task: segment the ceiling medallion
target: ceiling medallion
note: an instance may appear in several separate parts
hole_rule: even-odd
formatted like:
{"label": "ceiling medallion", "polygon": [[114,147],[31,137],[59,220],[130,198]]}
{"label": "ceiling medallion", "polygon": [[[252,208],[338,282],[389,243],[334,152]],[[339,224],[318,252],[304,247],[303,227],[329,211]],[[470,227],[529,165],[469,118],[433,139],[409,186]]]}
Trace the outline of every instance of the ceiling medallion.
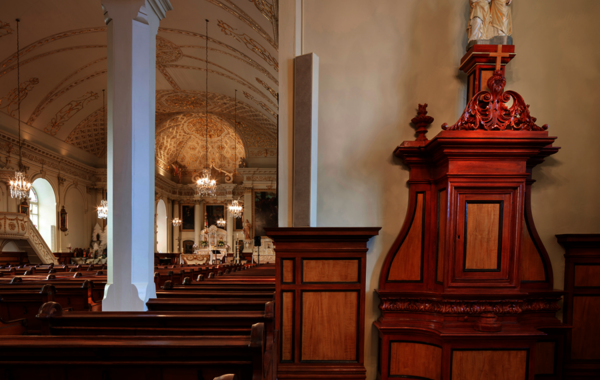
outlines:
{"label": "ceiling medallion", "polygon": [[[15,171],[15,178],[10,180],[10,189],[11,197],[20,199],[27,198],[32,185],[28,180],[26,175],[23,170],[21,148],[22,148],[21,135],[21,125],[20,102],[18,102],[18,113],[19,145],[19,170]],[[18,92],[17,99],[21,99],[20,86],[20,54],[17,54],[17,90]],[[16,18],[17,26],[16,24],[17,34],[17,52],[20,52],[19,39],[19,24],[20,20]]]}

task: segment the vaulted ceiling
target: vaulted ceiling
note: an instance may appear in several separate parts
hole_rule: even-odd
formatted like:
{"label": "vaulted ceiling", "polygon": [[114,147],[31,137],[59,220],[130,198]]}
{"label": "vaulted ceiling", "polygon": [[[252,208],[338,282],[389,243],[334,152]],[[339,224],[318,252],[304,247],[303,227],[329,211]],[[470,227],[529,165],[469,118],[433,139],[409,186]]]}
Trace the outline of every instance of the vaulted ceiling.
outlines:
{"label": "vaulted ceiling", "polygon": [[[170,0],[174,8],[161,23],[157,38],[156,105],[156,164],[166,169],[176,161],[189,171],[199,170],[206,160],[206,111],[208,107],[208,159],[227,170],[233,168],[235,156],[254,157],[275,156],[277,145],[278,39],[277,0]],[[71,0],[51,1],[21,0],[0,3],[0,128],[14,133],[17,128],[17,61],[16,18],[20,18],[20,47],[21,117],[24,138],[95,166],[106,165],[106,120],[102,90],[106,88],[106,32],[100,0]],[[205,19],[209,19],[208,53],[206,47]],[[208,54],[208,92],[205,92]]]}

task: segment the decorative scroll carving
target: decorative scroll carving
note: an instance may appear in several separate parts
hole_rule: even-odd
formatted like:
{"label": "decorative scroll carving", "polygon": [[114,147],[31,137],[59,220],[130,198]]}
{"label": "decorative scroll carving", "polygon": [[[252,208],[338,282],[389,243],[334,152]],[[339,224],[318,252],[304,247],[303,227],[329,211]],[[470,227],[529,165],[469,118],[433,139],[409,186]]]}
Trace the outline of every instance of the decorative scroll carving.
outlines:
{"label": "decorative scroll carving", "polygon": [[244,94],[246,98],[251,100],[255,102],[257,104],[264,110],[271,114],[274,118],[277,118],[277,113],[269,108],[264,102],[260,101],[254,97],[254,96],[249,93],[245,91],[243,91]]}
{"label": "decorative scroll carving", "polygon": [[[548,130],[548,125],[539,126],[535,124],[536,118],[531,116],[529,112],[529,105],[526,104],[521,95],[513,91],[504,91],[506,80],[501,70],[497,70],[487,83],[491,91],[480,91],[470,100],[462,116],[457,123],[449,127],[444,123],[441,129],[448,130],[475,130],[482,129],[490,131],[493,130],[514,130],[537,131]],[[513,103],[511,107],[507,107],[507,103],[512,99]]]}
{"label": "decorative scroll carving", "polygon": [[278,10],[277,8],[278,0],[273,0],[273,4],[269,4],[266,0],[248,0],[253,2],[256,7],[267,20],[272,24],[274,37],[277,44],[278,42]]}
{"label": "decorative scroll carving", "polygon": [[443,314],[457,314],[478,315],[484,313],[492,313],[497,315],[510,314],[520,314],[524,312],[555,312],[561,309],[558,304],[559,298],[554,298],[526,300],[527,301],[519,300],[446,300],[416,299],[390,298],[383,298],[379,308],[383,311],[412,312],[425,312]]}
{"label": "decorative scroll carving", "polygon": [[20,100],[19,97],[19,88],[15,88],[10,91],[7,95],[0,99],[0,109],[5,109],[9,115],[14,117],[19,104],[21,103],[39,82],[38,78],[33,77],[27,81],[20,83]]}
{"label": "decorative scroll carving", "polygon": [[433,123],[434,119],[433,117],[427,115],[427,108],[428,104],[420,105],[419,103],[418,108],[418,116],[412,119],[411,121],[416,127],[417,141],[426,141],[428,140],[425,135],[427,132],[427,128]]}
{"label": "decorative scroll carving", "polygon": [[266,83],[265,82],[258,78],[256,78],[256,81],[260,84],[276,99],[277,99],[277,92]]}
{"label": "decorative scroll carving", "polygon": [[14,32],[9,23],[5,23],[0,20],[0,38],[4,36],[12,34]]}
{"label": "decorative scroll carving", "polygon": [[33,225],[25,214],[6,212],[2,212],[0,215],[0,241],[13,240],[26,240],[33,249],[36,254],[44,264],[48,264],[53,263],[58,266],[58,262],[50,249],[46,244],[37,229]]}
{"label": "decorative scroll carving", "polygon": [[[270,37],[268,34],[256,21],[245,12],[231,0],[223,0],[231,6],[228,6],[219,0],[206,0],[209,2],[221,8],[227,12],[231,14],[240,20],[245,23],[255,31],[276,49],[278,49],[277,38]],[[276,37],[277,31],[274,27],[274,33]],[[272,21],[268,18],[272,24],[273,25]]]}
{"label": "decorative scroll carving", "polygon": [[54,136],[59,132],[63,125],[88,104],[93,101],[99,98],[99,94],[93,91],[89,91],[80,97],[70,102],[59,110],[55,116],[51,120],[43,131],[53,136]]}
{"label": "decorative scroll carving", "polygon": [[279,68],[277,59],[270,54],[264,47],[254,40],[245,34],[235,32],[235,29],[221,20],[218,20],[218,25],[221,29],[224,34],[231,36],[239,42],[243,44],[264,60],[278,72]]}

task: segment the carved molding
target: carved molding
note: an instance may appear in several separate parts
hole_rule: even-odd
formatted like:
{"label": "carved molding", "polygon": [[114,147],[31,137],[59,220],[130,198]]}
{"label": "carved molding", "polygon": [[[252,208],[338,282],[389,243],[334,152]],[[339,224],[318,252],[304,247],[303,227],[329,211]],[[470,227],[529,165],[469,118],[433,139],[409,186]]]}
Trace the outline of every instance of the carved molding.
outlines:
{"label": "carved molding", "polygon": [[555,312],[561,309],[558,304],[559,298],[551,298],[524,300],[439,300],[425,299],[383,298],[379,307],[382,311],[401,312],[422,312],[440,314],[455,314],[478,315],[484,313],[492,313],[497,315],[516,314],[520,314],[524,312]]}

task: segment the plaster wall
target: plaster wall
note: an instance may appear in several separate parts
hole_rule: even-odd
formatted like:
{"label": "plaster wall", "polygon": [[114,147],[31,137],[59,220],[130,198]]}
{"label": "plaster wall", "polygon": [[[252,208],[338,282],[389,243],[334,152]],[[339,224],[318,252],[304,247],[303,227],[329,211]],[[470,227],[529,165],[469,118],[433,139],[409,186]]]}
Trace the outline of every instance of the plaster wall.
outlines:
{"label": "plaster wall", "polygon": [[[427,135],[431,138],[440,132],[442,122],[454,123],[465,106],[465,77],[457,68],[465,51],[469,1],[441,0],[381,0],[376,2],[356,0],[299,0],[302,10],[300,31],[305,53],[313,52],[320,57],[319,121],[318,226],[382,226],[381,235],[371,240],[367,267],[366,361],[369,379],[376,379],[377,335],[372,323],[379,317],[378,301],[374,295],[384,258],[400,229],[406,212],[408,196],[406,167],[391,154],[403,140],[415,140],[414,130],[409,125],[419,103],[429,103],[429,114],[436,119]],[[595,21],[600,13],[600,1],[580,0],[573,4],[557,0],[516,0],[513,9],[513,32],[517,56],[507,69],[507,88],[519,92],[531,107],[531,111],[540,124],[550,124],[550,135],[559,136],[556,145],[563,148],[534,171],[532,207],[537,228],[552,260],[556,288],[563,288],[564,251],[556,242],[555,233],[600,233],[600,199],[596,194],[600,186],[600,171],[594,167],[600,159],[600,151],[596,145],[600,137],[595,106],[600,100],[600,50],[600,34],[595,31]],[[291,56],[284,46],[294,46],[297,35],[289,33],[282,35],[280,58],[282,68],[289,67]],[[281,0],[280,10],[293,8],[297,0]],[[284,139],[280,138],[280,152],[289,151]],[[289,100],[283,97],[280,104],[285,105]]]}

